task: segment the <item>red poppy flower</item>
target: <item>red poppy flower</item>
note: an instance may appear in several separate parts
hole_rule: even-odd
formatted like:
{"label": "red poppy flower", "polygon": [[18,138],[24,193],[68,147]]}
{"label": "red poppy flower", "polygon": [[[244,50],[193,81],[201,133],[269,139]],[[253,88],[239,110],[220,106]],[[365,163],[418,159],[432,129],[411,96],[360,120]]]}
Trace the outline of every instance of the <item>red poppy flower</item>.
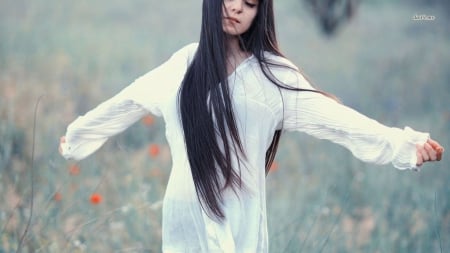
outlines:
{"label": "red poppy flower", "polygon": [[160,153],[160,146],[157,144],[151,144],[150,146],[149,144],[148,152],[151,157],[155,157],[159,155]]}
{"label": "red poppy flower", "polygon": [[80,174],[80,167],[76,164],[74,164],[70,166],[69,169],[69,174],[73,176],[76,176]]}
{"label": "red poppy flower", "polygon": [[153,116],[152,115],[148,115],[142,118],[142,123],[146,126],[152,126],[154,124],[155,120]]}
{"label": "red poppy flower", "polygon": [[60,202],[62,199],[62,194],[60,192],[56,192],[53,197],[53,200],[56,202]]}
{"label": "red poppy flower", "polygon": [[274,161],[271,166],[270,169],[271,172],[277,171],[279,168],[279,164],[275,161]]}
{"label": "red poppy flower", "polygon": [[101,195],[97,193],[93,193],[90,197],[90,200],[91,204],[96,205],[101,203],[102,201],[102,197]]}

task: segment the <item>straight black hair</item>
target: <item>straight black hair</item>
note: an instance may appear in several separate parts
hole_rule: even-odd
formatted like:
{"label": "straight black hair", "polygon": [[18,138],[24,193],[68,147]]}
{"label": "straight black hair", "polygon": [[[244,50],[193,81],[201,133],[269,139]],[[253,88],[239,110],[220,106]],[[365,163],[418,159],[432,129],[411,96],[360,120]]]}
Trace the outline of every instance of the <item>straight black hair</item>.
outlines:
{"label": "straight black hair", "polygon": [[[185,75],[179,94],[179,104],[181,118],[188,158],[197,195],[201,205],[207,215],[220,221],[226,218],[220,204],[223,204],[222,191],[229,186],[235,191],[244,188],[240,175],[240,159],[245,159],[246,155],[241,142],[235,118],[227,79],[228,79],[226,63],[226,37],[222,27],[223,0],[204,0],[202,8],[202,24],[199,44],[195,55]],[[279,49],[275,31],[273,0],[260,0],[258,6],[258,12],[249,30],[240,36],[240,43],[241,49],[252,54],[257,60],[265,76],[279,88],[302,91],[303,89],[289,87],[280,82],[270,71],[270,66],[289,67],[270,62],[265,58],[265,51],[278,56],[283,56]],[[266,153],[265,169],[267,173],[274,159],[278,146],[282,130],[277,130],[274,134],[273,140]],[[233,156],[238,158],[238,168],[233,168],[232,161]]]}

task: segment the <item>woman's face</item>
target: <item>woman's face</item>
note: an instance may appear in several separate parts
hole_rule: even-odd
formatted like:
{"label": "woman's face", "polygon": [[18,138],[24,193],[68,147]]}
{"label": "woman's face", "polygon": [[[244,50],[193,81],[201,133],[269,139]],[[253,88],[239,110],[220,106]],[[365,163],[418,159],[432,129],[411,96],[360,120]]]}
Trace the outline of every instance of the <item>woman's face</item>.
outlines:
{"label": "woman's face", "polygon": [[252,23],[258,12],[258,8],[259,0],[223,0],[223,30],[227,35],[237,36],[242,34],[246,32],[250,27]]}

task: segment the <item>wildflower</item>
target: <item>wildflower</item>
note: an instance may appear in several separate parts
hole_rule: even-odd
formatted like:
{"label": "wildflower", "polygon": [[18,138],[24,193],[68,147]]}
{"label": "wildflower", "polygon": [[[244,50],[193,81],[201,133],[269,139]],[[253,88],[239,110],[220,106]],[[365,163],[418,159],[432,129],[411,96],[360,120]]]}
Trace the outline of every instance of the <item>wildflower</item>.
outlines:
{"label": "wildflower", "polygon": [[153,116],[152,115],[148,115],[142,118],[142,123],[146,126],[152,126],[154,124],[155,120]]}
{"label": "wildflower", "polygon": [[62,194],[60,192],[56,192],[53,197],[53,200],[56,202],[60,202],[62,199]]}
{"label": "wildflower", "polygon": [[270,169],[271,172],[277,171],[279,168],[279,164],[275,161],[274,161],[271,166]]}
{"label": "wildflower", "polygon": [[101,195],[97,193],[93,193],[90,197],[90,200],[91,204],[95,205],[100,204],[102,200],[102,196]]}
{"label": "wildflower", "polygon": [[151,157],[155,157],[159,155],[160,153],[160,146],[157,144],[151,144],[148,149],[148,152]]}
{"label": "wildflower", "polygon": [[76,176],[80,174],[80,167],[76,164],[74,164],[70,166],[69,169],[69,174],[73,176]]}

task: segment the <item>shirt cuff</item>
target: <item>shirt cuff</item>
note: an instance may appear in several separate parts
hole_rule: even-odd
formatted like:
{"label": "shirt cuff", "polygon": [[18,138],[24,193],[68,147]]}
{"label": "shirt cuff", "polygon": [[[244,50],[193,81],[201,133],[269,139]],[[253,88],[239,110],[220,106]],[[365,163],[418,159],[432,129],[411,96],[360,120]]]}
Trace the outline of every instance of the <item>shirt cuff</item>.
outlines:
{"label": "shirt cuff", "polygon": [[398,147],[398,151],[396,157],[394,158],[393,165],[400,170],[411,169],[417,168],[417,144],[422,145],[427,142],[430,137],[429,133],[425,133],[416,131],[409,127],[405,127],[403,131],[402,139],[402,143]]}
{"label": "shirt cuff", "polygon": [[74,160],[78,161],[83,159],[85,158],[100,148],[107,140],[107,138],[103,138],[96,140],[90,140],[89,142],[83,143],[77,143],[66,136],[66,142],[61,144],[61,153],[64,158],[68,160]]}

